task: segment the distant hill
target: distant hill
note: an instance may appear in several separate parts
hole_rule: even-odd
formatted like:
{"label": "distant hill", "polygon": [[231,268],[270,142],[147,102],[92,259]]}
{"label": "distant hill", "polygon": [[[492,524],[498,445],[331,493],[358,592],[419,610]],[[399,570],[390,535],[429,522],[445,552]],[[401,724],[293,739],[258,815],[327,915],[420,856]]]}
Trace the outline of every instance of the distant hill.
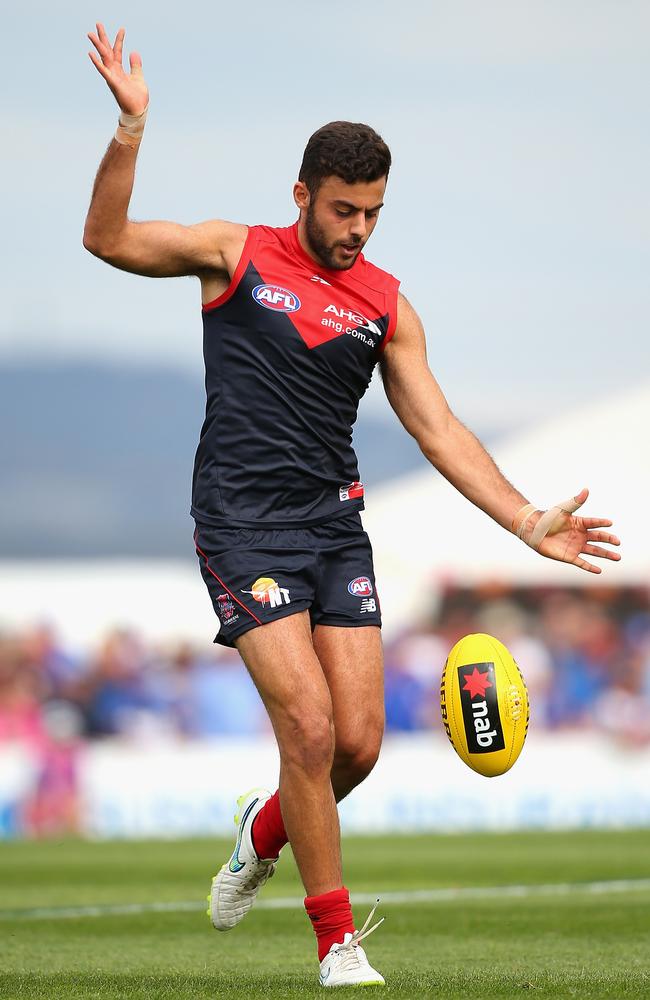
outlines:
{"label": "distant hill", "polygon": [[[0,366],[0,557],[127,556],[193,557],[189,508],[192,462],[203,416],[204,392],[201,378],[164,367],[122,367],[82,363]],[[416,445],[395,420],[390,424],[362,413],[355,430],[355,442],[365,483],[373,484],[421,467],[425,463]]]}

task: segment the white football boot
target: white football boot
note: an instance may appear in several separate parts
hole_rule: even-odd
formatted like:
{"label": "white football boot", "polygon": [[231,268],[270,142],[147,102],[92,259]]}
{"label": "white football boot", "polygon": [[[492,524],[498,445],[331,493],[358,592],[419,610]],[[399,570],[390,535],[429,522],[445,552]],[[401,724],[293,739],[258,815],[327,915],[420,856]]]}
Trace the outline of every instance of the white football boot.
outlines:
{"label": "white football boot", "polygon": [[319,984],[325,987],[385,985],[385,981],[381,974],[371,967],[360,941],[376,930],[383,921],[383,917],[373,926],[366,930],[376,910],[376,903],[360,931],[345,934],[343,944],[333,944],[320,964]]}
{"label": "white football boot", "polygon": [[228,861],[213,878],[210,894],[207,898],[209,903],[207,913],[215,929],[225,932],[237,925],[251,908],[259,890],[274,873],[277,859],[260,859],[254,849],[252,838],[252,826],[255,818],[271,796],[268,790],[257,788],[245,793],[237,801],[239,811],[234,820],[238,827],[237,839],[233,853]]}

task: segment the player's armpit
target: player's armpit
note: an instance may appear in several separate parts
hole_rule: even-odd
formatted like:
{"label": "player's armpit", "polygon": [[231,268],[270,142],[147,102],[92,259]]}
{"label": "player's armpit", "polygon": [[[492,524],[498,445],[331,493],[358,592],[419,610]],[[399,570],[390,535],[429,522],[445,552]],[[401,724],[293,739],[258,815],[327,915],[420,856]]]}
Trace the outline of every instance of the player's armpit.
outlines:
{"label": "player's armpit", "polygon": [[200,275],[211,272],[232,273],[241,254],[248,230],[247,226],[220,220],[214,220],[189,226],[165,221],[135,222],[128,220],[118,234],[106,239],[99,233],[86,230],[84,234],[84,246],[96,256],[120,269],[149,277],[171,277],[189,275]]}

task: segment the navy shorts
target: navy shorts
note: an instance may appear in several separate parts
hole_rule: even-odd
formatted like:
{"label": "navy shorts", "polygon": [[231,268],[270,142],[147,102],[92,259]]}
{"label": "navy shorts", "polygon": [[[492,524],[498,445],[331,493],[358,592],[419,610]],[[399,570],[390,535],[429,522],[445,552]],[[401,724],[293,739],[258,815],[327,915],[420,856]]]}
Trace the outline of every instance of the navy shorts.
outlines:
{"label": "navy shorts", "polygon": [[220,623],[220,629],[215,642],[232,647],[235,639],[255,627],[305,610],[309,611],[312,629],[318,624],[348,627],[381,625],[380,608],[375,586],[371,545],[362,525],[359,513],[351,513],[324,524],[302,528],[259,529],[215,526],[196,522],[195,544],[202,574]]}

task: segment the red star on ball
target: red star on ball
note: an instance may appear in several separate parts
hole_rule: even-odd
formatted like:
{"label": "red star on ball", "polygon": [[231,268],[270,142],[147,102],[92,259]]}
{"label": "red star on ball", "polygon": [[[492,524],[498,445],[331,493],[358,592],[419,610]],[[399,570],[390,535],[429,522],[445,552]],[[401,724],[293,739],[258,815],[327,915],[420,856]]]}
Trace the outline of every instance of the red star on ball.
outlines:
{"label": "red star on ball", "polygon": [[463,689],[469,691],[472,699],[478,695],[485,698],[486,689],[493,686],[488,676],[488,672],[483,673],[479,671],[477,667],[474,667],[472,674],[466,675],[464,679],[465,683]]}

